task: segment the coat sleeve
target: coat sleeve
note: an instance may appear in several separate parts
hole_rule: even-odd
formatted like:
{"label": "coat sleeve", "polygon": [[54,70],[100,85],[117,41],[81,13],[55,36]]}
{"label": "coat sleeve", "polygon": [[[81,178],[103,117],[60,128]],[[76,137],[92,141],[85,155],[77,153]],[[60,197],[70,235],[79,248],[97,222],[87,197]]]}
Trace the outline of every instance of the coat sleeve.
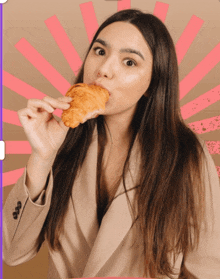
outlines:
{"label": "coat sleeve", "polygon": [[28,190],[25,184],[26,178],[26,167],[23,175],[20,177],[8,196],[3,209],[3,259],[6,264],[13,266],[23,263],[33,258],[37,254],[39,246],[39,236],[50,207],[53,184],[52,170],[49,172],[48,181],[46,189],[42,191],[37,200],[33,202],[30,197]]}
{"label": "coat sleeve", "polygon": [[204,142],[202,144],[206,159],[204,166],[205,191],[206,207],[205,213],[207,220],[207,225],[205,230],[205,226],[202,227],[201,234],[199,242],[198,249],[194,251],[189,253],[185,258],[184,263],[185,269],[194,276],[189,276],[186,278],[209,279],[220,279],[220,185],[218,176],[215,165],[211,156]]}

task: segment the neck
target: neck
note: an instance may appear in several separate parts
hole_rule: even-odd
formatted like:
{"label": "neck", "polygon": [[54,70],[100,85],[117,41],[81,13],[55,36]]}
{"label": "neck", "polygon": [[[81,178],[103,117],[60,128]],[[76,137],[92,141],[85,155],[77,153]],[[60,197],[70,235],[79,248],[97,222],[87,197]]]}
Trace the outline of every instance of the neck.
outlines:
{"label": "neck", "polygon": [[131,117],[126,117],[125,115],[121,116],[115,115],[111,115],[109,116],[105,116],[105,121],[107,125],[106,129],[107,135],[107,145],[111,145],[116,148],[121,148],[129,145],[131,138],[132,135],[130,129]]}

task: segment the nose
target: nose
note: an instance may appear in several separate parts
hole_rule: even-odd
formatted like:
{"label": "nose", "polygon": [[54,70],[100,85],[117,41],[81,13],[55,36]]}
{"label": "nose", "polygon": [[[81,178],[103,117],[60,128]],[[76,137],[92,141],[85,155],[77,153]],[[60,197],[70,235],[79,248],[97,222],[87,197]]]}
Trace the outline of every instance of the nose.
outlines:
{"label": "nose", "polygon": [[110,79],[112,79],[115,74],[117,65],[116,67],[117,62],[116,62],[114,57],[109,57],[102,61],[102,62],[99,66],[97,70],[98,70],[97,75],[99,74],[100,77],[104,77]]}

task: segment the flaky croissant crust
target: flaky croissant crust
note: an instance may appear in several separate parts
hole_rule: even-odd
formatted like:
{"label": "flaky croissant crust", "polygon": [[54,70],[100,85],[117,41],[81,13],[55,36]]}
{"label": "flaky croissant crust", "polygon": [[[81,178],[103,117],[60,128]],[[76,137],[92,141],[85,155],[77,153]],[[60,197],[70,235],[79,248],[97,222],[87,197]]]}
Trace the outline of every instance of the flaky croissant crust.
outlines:
{"label": "flaky croissant crust", "polygon": [[65,96],[69,96],[73,99],[70,104],[70,109],[64,110],[61,117],[64,124],[68,127],[74,128],[84,121],[83,120],[88,113],[101,109],[105,110],[105,104],[109,98],[109,94],[107,90],[97,85],[88,85],[83,83],[79,83],[70,87]]}

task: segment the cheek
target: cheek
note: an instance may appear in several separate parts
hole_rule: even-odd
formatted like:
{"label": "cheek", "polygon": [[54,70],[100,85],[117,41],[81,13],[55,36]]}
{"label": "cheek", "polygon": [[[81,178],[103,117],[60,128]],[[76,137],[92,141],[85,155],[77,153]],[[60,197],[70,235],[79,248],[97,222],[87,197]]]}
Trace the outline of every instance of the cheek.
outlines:
{"label": "cheek", "polygon": [[89,60],[85,62],[84,67],[84,73],[83,77],[84,83],[88,83],[90,78],[92,71],[91,72],[92,69],[90,61]]}
{"label": "cheek", "polygon": [[131,92],[135,92],[139,95],[140,94],[144,94],[147,89],[149,86],[151,78],[149,75],[146,75],[146,71],[144,74],[139,74],[126,75],[123,80],[123,83],[127,85],[124,88],[126,87],[126,91],[127,90]]}

